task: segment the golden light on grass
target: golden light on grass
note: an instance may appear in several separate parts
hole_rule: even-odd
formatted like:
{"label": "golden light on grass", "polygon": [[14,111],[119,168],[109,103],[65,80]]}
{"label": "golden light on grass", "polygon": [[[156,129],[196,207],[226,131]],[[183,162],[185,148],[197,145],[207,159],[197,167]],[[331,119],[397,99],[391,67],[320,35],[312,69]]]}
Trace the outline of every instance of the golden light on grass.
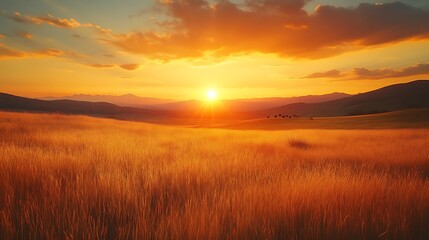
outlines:
{"label": "golden light on grass", "polygon": [[0,214],[0,239],[429,239],[429,157],[429,130],[303,130],[281,131],[236,131],[217,129],[190,129],[93,118],[80,116],[10,113],[0,113]]}

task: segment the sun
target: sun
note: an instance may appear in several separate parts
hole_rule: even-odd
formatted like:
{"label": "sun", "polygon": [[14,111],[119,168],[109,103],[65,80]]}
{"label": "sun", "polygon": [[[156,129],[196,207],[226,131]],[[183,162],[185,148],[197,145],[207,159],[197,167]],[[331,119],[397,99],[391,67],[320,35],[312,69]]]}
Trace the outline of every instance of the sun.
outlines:
{"label": "sun", "polygon": [[217,96],[217,91],[214,89],[209,89],[207,92],[207,98],[209,101],[213,101],[216,100]]}

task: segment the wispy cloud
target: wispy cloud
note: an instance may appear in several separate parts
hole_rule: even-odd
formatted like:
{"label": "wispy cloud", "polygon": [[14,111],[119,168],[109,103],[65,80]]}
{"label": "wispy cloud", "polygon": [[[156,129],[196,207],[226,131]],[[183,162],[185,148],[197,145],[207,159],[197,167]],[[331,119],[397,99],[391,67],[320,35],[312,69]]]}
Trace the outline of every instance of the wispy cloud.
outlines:
{"label": "wispy cloud", "polygon": [[82,27],[87,27],[95,29],[97,32],[105,34],[111,32],[111,30],[102,27],[96,24],[92,23],[83,23],[83,24],[79,22],[73,18],[57,18],[50,14],[43,15],[39,16],[31,16],[23,15],[18,12],[14,12],[13,14],[8,16],[8,17],[16,22],[39,25],[42,24],[47,24],[55,27],[69,29],[77,28]]}
{"label": "wispy cloud", "polygon": [[16,35],[22,38],[28,39],[32,39],[33,37],[34,36],[30,33],[26,32],[17,32]]}
{"label": "wispy cloud", "polygon": [[132,64],[124,64],[118,65],[122,68],[126,70],[131,70],[129,71],[137,70],[140,66],[140,64],[130,63]]}
{"label": "wispy cloud", "polygon": [[0,59],[9,58],[24,57],[26,54],[22,52],[18,51],[15,50],[1,44],[0,45]]}
{"label": "wispy cloud", "polygon": [[92,64],[89,64],[88,66],[96,68],[111,68],[115,66],[114,64],[103,64],[96,63]]}
{"label": "wispy cloud", "polygon": [[399,69],[383,68],[376,69],[360,68],[355,68],[348,72],[341,72],[337,70],[332,70],[324,72],[319,72],[310,74],[302,78],[322,78],[344,80],[350,80],[369,79],[374,80],[394,78],[408,77],[412,76],[427,75],[429,76],[429,64],[425,63]]}
{"label": "wispy cloud", "polygon": [[134,64],[107,64],[93,63],[91,64],[84,64],[87,66],[95,68],[112,68],[116,66],[129,71],[137,70],[140,66],[140,64],[132,63]]}
{"label": "wispy cloud", "polygon": [[82,56],[73,52],[68,52],[53,48],[48,48],[39,50],[29,51],[23,51],[17,50],[7,46],[0,44],[0,59],[19,58],[24,58],[45,57],[62,57],[75,58],[82,57]]}

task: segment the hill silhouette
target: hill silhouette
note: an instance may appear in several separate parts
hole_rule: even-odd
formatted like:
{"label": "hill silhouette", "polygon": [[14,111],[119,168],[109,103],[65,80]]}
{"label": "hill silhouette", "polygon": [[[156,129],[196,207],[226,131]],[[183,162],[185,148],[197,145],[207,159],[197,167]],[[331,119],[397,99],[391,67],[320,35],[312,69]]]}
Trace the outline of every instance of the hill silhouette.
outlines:
{"label": "hill silhouette", "polygon": [[336,100],[319,103],[301,103],[291,104],[275,108],[268,109],[255,113],[254,117],[259,116],[278,114],[295,114],[301,116],[314,116],[319,117],[342,116],[347,116],[380,113],[394,111],[417,108],[424,108],[429,107],[429,80],[418,80],[412,82],[392,85],[368,92],[359,94]]}
{"label": "hill silhouette", "polygon": [[121,107],[110,103],[102,102],[91,102],[67,100],[43,100],[20,97],[4,93],[0,93],[0,109],[6,110],[19,111],[49,112],[59,113],[74,114],[96,115],[111,116],[123,114],[137,114],[145,116],[165,116],[168,112],[147,109],[127,107]]}
{"label": "hill silhouette", "polygon": [[105,102],[114,104],[119,106],[128,107],[151,108],[154,106],[168,103],[175,102],[175,100],[167,99],[163,99],[143,97],[138,96],[131,94],[127,94],[118,96],[112,95],[100,95],[78,94],[69,96],[53,97],[48,96],[40,98],[42,100],[72,100],[76,101],[97,102]]}
{"label": "hill silhouette", "polygon": [[[429,108],[429,80],[419,80],[412,82],[392,85],[372,91],[330,101],[315,103],[298,103],[290,104],[278,107],[254,111],[252,110],[244,111],[245,108],[236,102],[221,101],[211,108],[212,111],[207,114],[195,114],[198,108],[192,107],[187,107],[186,102],[180,102],[186,106],[166,109],[151,109],[131,107],[124,107],[109,103],[103,102],[93,102],[66,100],[43,100],[20,97],[4,93],[0,93],[0,109],[14,111],[55,112],[60,113],[94,115],[132,120],[146,120],[150,119],[155,121],[162,118],[180,118],[187,119],[202,118],[247,119],[264,118],[268,115],[282,114],[295,115],[302,117],[322,117],[347,116],[379,113],[419,108]],[[199,101],[189,101],[194,105],[201,106]]]}

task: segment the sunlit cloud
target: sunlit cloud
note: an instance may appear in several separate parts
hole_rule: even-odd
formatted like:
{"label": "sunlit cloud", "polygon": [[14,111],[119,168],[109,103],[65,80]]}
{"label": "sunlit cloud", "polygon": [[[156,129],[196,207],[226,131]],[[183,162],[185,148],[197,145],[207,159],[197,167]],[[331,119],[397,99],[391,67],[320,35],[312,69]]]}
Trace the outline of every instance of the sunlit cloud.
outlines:
{"label": "sunlit cloud", "polygon": [[220,1],[213,4],[204,0],[172,0],[159,3],[173,21],[168,20],[169,26],[156,32],[133,32],[116,35],[112,43],[128,52],[145,55],[153,58],[165,60],[188,58],[200,58],[208,54],[215,57],[221,57],[237,54],[253,52],[271,53],[283,57],[307,58],[311,59],[329,57],[349,51],[354,51],[371,46],[381,45],[401,41],[428,38],[429,34],[429,12],[397,2],[382,4],[361,4],[355,8],[346,8],[330,6],[320,6],[312,13],[307,13],[302,9],[306,1],[298,0],[283,1],[261,0],[250,0],[241,5],[226,1]]}
{"label": "sunlit cloud", "polygon": [[39,16],[29,16],[23,15],[18,12],[14,12],[14,14],[7,16],[16,22],[39,25],[42,24],[47,24],[55,27],[69,29],[77,28],[82,27],[89,27],[94,29],[98,32],[104,34],[112,32],[110,30],[93,23],[83,23],[83,24],[79,22],[73,18],[67,19],[65,18],[63,19],[55,17],[50,14],[43,15]]}
{"label": "sunlit cloud", "polygon": [[68,19],[62,19],[54,17],[53,16],[49,14],[41,16],[27,16],[23,15],[18,12],[16,12],[8,17],[17,22],[25,23],[38,24],[48,24],[56,27],[65,28],[74,28],[82,26],[79,22],[72,18]]}
{"label": "sunlit cloud", "polygon": [[48,48],[39,50],[29,51],[22,51],[11,48],[2,44],[0,44],[0,59],[19,58],[24,58],[45,57],[58,57],[77,58],[82,57],[82,55],[74,53],[75,52],[68,52],[58,49],[52,48]]}
{"label": "sunlit cloud", "polygon": [[109,64],[94,63],[90,64],[84,64],[84,65],[95,68],[112,68],[117,66],[117,67],[130,71],[137,70],[140,66],[140,64]]}

